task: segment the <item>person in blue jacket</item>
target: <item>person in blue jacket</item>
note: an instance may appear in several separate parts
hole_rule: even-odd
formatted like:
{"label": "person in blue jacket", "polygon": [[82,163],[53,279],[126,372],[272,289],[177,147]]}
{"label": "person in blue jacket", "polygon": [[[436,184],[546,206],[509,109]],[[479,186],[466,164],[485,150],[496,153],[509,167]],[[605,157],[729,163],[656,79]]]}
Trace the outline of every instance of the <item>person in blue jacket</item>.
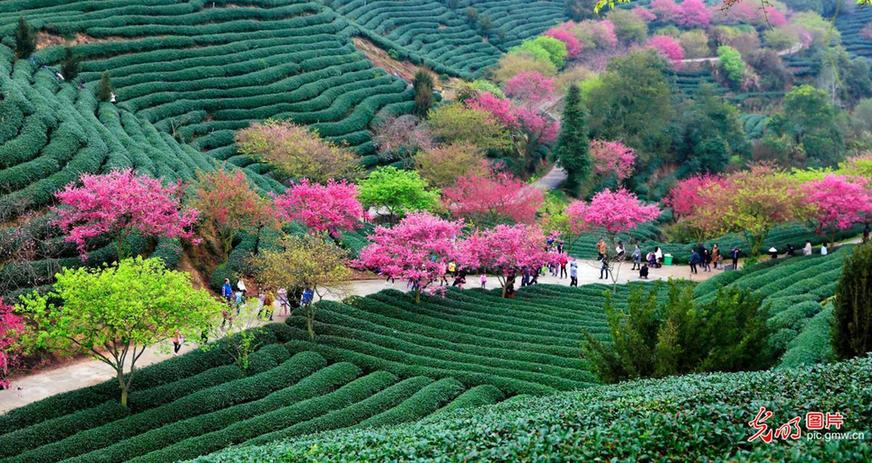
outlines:
{"label": "person in blue jacket", "polygon": [[221,296],[226,300],[228,304],[232,302],[233,290],[229,278],[225,278],[225,281],[222,287],[222,291]]}
{"label": "person in blue jacket", "polygon": [[691,272],[691,274],[698,274],[697,265],[701,263],[701,257],[696,249],[692,249],[692,253],[689,261]]}

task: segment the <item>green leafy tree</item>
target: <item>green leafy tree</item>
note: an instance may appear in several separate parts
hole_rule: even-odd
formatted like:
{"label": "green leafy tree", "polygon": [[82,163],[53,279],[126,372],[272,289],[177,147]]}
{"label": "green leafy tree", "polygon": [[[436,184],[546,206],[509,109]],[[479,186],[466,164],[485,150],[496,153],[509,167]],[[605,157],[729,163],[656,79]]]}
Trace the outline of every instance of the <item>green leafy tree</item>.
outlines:
{"label": "green leafy tree", "polygon": [[584,19],[595,17],[594,9],[597,4],[597,0],[565,0],[564,5],[564,14],[574,21],[580,21]]}
{"label": "green leafy tree", "polygon": [[433,91],[434,83],[432,75],[425,70],[419,69],[416,73],[413,80],[414,98],[414,108],[413,112],[420,117],[426,116],[433,104]]}
{"label": "green leafy tree", "polygon": [[744,155],[749,151],[743,128],[739,120],[739,112],[735,107],[716,95],[712,86],[703,84],[698,89],[693,99],[689,99],[683,104],[681,114],[676,120],[676,125],[673,131],[675,137],[673,150],[676,162],[679,166],[678,175],[682,177],[695,173],[720,172],[726,168],[733,155]]}
{"label": "green leafy tree", "polygon": [[493,150],[498,151],[509,150],[512,146],[512,141],[507,130],[488,112],[468,108],[461,104],[449,104],[441,106],[429,112],[428,123],[434,136],[444,144],[465,144],[474,146],[483,151]]}
{"label": "green leafy tree", "polygon": [[835,353],[841,360],[865,355],[872,350],[872,245],[867,243],[856,248],[850,257],[845,259],[841,278],[836,289],[832,340]]}
{"label": "green leafy tree", "polygon": [[70,47],[66,47],[64,51],[64,57],[60,65],[60,71],[65,80],[71,80],[78,76],[80,65],[82,59],[80,55],[74,53]]}
{"label": "green leafy tree", "polygon": [[555,152],[558,161],[568,174],[566,187],[571,192],[577,191],[579,185],[587,180],[590,174],[592,163],[589,151],[589,142],[587,130],[585,109],[581,101],[579,86],[573,85],[569,89],[565,101],[565,106]]}
{"label": "green leafy tree", "polygon": [[745,72],[745,64],[739,51],[734,48],[727,45],[723,45],[717,48],[717,54],[719,58],[719,66],[726,77],[735,88],[742,84]]}
{"label": "green leafy tree", "polygon": [[26,21],[24,17],[19,17],[17,27],[15,33],[15,53],[18,58],[28,58],[36,49],[36,36],[34,28]]}
{"label": "green leafy tree", "polygon": [[128,395],[136,372],[136,363],[149,347],[173,337],[177,331],[188,337],[197,337],[220,317],[222,304],[207,292],[192,287],[189,274],[167,269],[160,259],[134,258],[98,268],[66,268],[59,274],[52,290],[44,296],[37,293],[22,297],[19,309],[29,314],[37,333],[36,346],[68,354],[86,354],[112,367],[119,385],[121,405],[126,407]]}
{"label": "green leafy tree", "polygon": [[439,195],[437,191],[429,190],[427,182],[415,171],[402,170],[390,166],[377,169],[370,173],[368,177],[360,182],[358,199],[366,207],[384,208],[388,213],[392,224],[397,217],[401,217],[410,212],[422,210],[434,210],[438,204]]}
{"label": "green leafy tree", "polygon": [[[256,280],[268,290],[287,289],[289,294],[296,290],[311,289],[320,299],[323,295],[322,291],[328,287],[335,292],[352,274],[345,264],[347,253],[331,241],[317,236],[305,236],[287,236],[280,240],[277,250],[263,251],[252,264],[255,268]],[[307,328],[310,338],[314,337],[314,318],[316,314],[317,304],[308,303],[301,307],[306,318]]]}
{"label": "green leafy tree", "polygon": [[111,101],[113,93],[113,88],[110,77],[108,71],[104,71],[101,75],[97,90],[97,97],[99,101],[107,102]]}
{"label": "green leafy tree", "polygon": [[808,85],[802,85],[793,89],[785,96],[782,111],[774,115],[767,124],[767,138],[782,137],[789,143],[791,152],[789,163],[798,167],[826,167],[835,165],[844,158],[845,150],[844,139],[839,121],[837,108],[830,103],[830,99],[825,92]]}

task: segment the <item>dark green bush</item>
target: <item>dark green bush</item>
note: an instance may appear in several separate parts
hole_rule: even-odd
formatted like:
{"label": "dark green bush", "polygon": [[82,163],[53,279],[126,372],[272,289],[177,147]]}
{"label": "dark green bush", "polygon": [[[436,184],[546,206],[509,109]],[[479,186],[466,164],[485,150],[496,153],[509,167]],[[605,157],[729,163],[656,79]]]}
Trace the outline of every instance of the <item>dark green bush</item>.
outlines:
{"label": "dark green bush", "polygon": [[835,322],[833,330],[833,345],[836,356],[842,359],[865,355],[872,350],[872,244],[867,243],[856,248],[851,256],[845,260],[842,275],[836,288],[834,314]]}

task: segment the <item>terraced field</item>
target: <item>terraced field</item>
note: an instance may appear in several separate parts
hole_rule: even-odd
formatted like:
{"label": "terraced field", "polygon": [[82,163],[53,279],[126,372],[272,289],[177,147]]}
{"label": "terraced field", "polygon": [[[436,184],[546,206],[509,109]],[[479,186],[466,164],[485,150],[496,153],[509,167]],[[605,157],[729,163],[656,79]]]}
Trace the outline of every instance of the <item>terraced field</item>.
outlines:
{"label": "terraced field", "polygon": [[[327,138],[347,143],[363,155],[373,151],[368,125],[378,111],[408,112],[412,93],[405,82],[373,67],[349,40],[354,31],[348,22],[320,3],[293,0],[195,1],[155,0],[146,5],[114,0],[102,1],[54,2],[13,1],[0,3],[0,32],[8,36],[19,16],[24,16],[36,27],[56,35],[85,37],[88,43],[74,47],[85,59],[80,77],[86,82],[96,82],[104,70],[110,72],[120,105],[154,123],[157,128],[215,157],[245,166],[251,159],[234,156],[233,133],[253,121],[271,118],[289,119],[311,126]],[[35,53],[33,60],[42,63],[55,63],[61,58],[62,48],[53,46]]]}
{"label": "terraced field", "polygon": [[559,0],[459,0],[458,5],[462,8],[474,7],[478,13],[479,17],[486,16],[491,20],[493,27],[502,38],[500,45],[503,50],[519,44],[526,39],[538,35],[556,24],[566,20],[564,2]]}
{"label": "terraced field", "polygon": [[855,7],[850,11],[844,13],[837,18],[836,22],[836,26],[841,34],[843,46],[853,55],[861,56],[872,59],[872,39],[863,36],[859,33],[863,28],[872,23],[872,8],[866,7]]}
{"label": "terraced field", "polygon": [[[502,299],[497,291],[449,290],[445,297],[427,297],[417,306],[411,296],[394,290],[339,302],[321,302],[316,316],[314,341],[307,337],[304,318],[296,315],[283,324],[273,324],[256,330],[259,348],[247,371],[236,367],[223,339],[214,349],[198,351],[143,369],[137,375],[129,412],[119,407],[114,399],[117,390],[112,381],[31,404],[0,417],[0,462],[160,462],[199,457],[237,444],[248,446],[334,429],[362,429],[426,419],[428,423],[457,414],[459,409],[499,402],[507,398],[514,403],[557,392],[585,389],[598,383],[578,353],[583,329],[608,342],[602,284],[575,288],[542,285],[521,289],[515,299]],[[811,364],[827,358],[826,345],[818,340],[823,311],[819,302],[832,295],[850,245],[824,257],[814,256],[762,264],[736,272],[725,272],[695,288],[695,297],[702,302],[715,297],[718,287],[735,286],[760,292],[769,306],[770,346],[785,354],[784,366]],[[629,287],[619,286],[615,298],[617,306],[625,306]]]}

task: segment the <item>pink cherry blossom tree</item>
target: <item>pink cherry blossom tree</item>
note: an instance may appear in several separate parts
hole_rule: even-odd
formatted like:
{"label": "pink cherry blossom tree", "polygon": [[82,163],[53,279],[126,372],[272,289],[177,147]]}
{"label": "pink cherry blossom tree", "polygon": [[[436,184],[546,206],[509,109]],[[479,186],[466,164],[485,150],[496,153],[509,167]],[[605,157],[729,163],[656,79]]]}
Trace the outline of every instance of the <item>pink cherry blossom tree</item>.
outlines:
{"label": "pink cherry blossom tree", "polygon": [[482,222],[488,224],[509,220],[518,223],[533,223],[536,218],[536,212],[545,200],[542,191],[505,172],[485,176],[470,175],[458,178],[454,185],[443,190],[443,203],[452,215],[469,219],[477,223]]}
{"label": "pink cherry blossom tree", "polygon": [[650,4],[651,11],[656,15],[657,19],[661,22],[677,22],[682,15],[682,9],[672,0],[653,0]]}
{"label": "pink cherry blossom tree", "polygon": [[582,45],[578,38],[564,26],[563,25],[552,28],[545,32],[545,35],[561,41],[566,45],[568,57],[573,58],[579,55],[582,50]]}
{"label": "pink cherry blossom tree", "polygon": [[617,283],[620,270],[623,259],[618,259],[615,251],[616,237],[620,233],[629,231],[644,223],[654,220],[659,216],[661,210],[655,205],[643,205],[634,194],[622,188],[614,192],[607,189],[599,192],[592,198],[589,204],[579,201],[572,202],[567,208],[567,213],[572,230],[604,229],[607,235],[609,244],[606,255],[603,259],[603,264],[608,268],[613,284]]}
{"label": "pink cherry blossom tree", "polygon": [[498,225],[493,228],[473,233],[459,245],[458,261],[463,267],[491,272],[497,276],[502,288],[503,298],[512,293],[514,289],[514,276],[518,274],[523,267],[539,269],[542,265],[558,262],[564,255],[547,251],[546,239],[539,225],[517,224],[515,225]]}
{"label": "pink cherry blossom tree", "polygon": [[590,153],[594,163],[594,171],[600,175],[608,175],[613,173],[618,181],[620,182],[629,177],[632,173],[636,158],[635,151],[622,143],[617,141],[593,140],[590,143]]}
{"label": "pink cherry blossom tree", "polygon": [[469,108],[480,110],[489,113],[493,116],[504,126],[508,128],[514,128],[518,126],[518,120],[514,112],[511,102],[507,99],[498,97],[489,92],[482,92],[476,97],[467,101]]}
{"label": "pink cherry blossom tree", "polygon": [[679,7],[680,13],[677,19],[678,24],[687,27],[706,27],[710,24],[711,18],[711,12],[706,5],[704,1],[700,0],[683,0]]}
{"label": "pink cherry blossom tree", "polygon": [[354,263],[355,267],[372,270],[389,279],[401,279],[408,282],[415,293],[416,302],[420,302],[420,294],[445,274],[448,262],[457,260],[456,241],[463,225],[463,221],[448,221],[426,213],[415,213],[406,216],[399,224],[390,228],[380,226],[370,235],[371,243],[361,250],[359,257]]}
{"label": "pink cherry blossom tree", "polygon": [[692,214],[695,210],[703,205],[707,200],[703,193],[717,187],[724,187],[727,183],[722,177],[709,174],[702,174],[683,179],[677,182],[670,191],[664,200],[665,205],[672,208],[673,214],[678,218]]}
{"label": "pink cherry blossom tree", "polygon": [[21,351],[18,345],[17,345],[25,331],[25,326],[24,319],[13,312],[13,307],[4,303],[3,298],[0,296],[0,389],[8,389],[9,385],[9,379],[10,370],[16,366],[20,358]]}
{"label": "pink cherry blossom tree", "polygon": [[83,260],[87,258],[87,248],[90,240],[102,236],[111,236],[115,241],[119,259],[125,257],[124,243],[131,233],[137,232],[145,236],[190,239],[193,243],[200,240],[194,239],[193,227],[198,217],[198,210],[181,207],[182,183],[163,186],[159,180],[146,176],[135,175],[131,169],[114,171],[104,175],[84,174],[80,179],[82,186],[71,184],[55,195],[60,204],[55,210],[58,215],[56,223],[67,236],[66,241],[75,243]]}
{"label": "pink cherry blossom tree", "polygon": [[533,71],[527,71],[517,74],[506,82],[503,89],[506,95],[518,100],[524,104],[535,106],[552,97],[554,93],[555,79],[546,77],[540,73]]}
{"label": "pink cherry blossom tree", "polygon": [[872,186],[867,178],[859,177],[849,177],[838,175],[826,175],[823,179],[807,182],[801,186],[806,200],[812,207],[811,217],[815,222],[817,232],[823,235],[829,231],[831,243],[834,240],[836,231],[848,229],[855,224],[868,220],[872,215]]}
{"label": "pink cherry blossom tree", "polygon": [[654,49],[661,55],[670,61],[674,68],[679,69],[682,67],[682,61],[684,58],[684,51],[679,41],[672,37],[664,35],[657,35],[650,38],[647,42],[647,46]]}
{"label": "pink cherry blossom tree", "polygon": [[312,183],[305,179],[293,185],[284,193],[274,198],[274,206],[280,218],[287,221],[298,221],[307,227],[311,233],[318,233],[327,232],[330,236],[337,238],[341,232],[355,229],[361,227],[361,221],[366,220],[366,213],[357,198],[357,186],[343,180],[339,181],[329,180],[326,185]]}
{"label": "pink cherry blossom tree", "polygon": [[646,22],[650,22],[655,21],[657,17],[652,11],[647,9],[643,7],[636,7],[631,10],[635,14]]}
{"label": "pink cherry blossom tree", "polygon": [[715,188],[723,188],[726,184],[726,180],[718,175],[702,174],[680,180],[672,188],[667,196],[663,199],[663,203],[667,206],[672,208],[672,212],[676,218],[684,217],[689,215],[708,201],[705,192]]}

